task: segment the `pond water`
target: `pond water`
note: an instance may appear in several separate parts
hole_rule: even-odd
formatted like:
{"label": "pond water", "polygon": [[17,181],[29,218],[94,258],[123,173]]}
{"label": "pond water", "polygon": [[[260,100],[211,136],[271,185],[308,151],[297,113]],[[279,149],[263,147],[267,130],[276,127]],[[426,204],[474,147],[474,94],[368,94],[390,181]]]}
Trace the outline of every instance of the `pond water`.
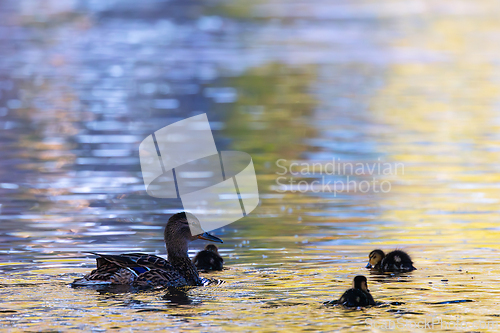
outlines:
{"label": "pond water", "polygon": [[[495,331],[500,325],[500,246],[499,207],[500,173],[500,47],[500,10],[494,1],[390,1],[279,1],[275,0],[190,2],[178,1],[46,1],[10,0],[0,2],[0,328],[10,331],[140,331],[145,330],[214,331],[347,331],[426,330],[413,325],[434,320],[434,330]],[[252,156],[258,179],[261,203],[250,215],[213,233],[225,241],[220,247],[227,269],[204,275],[225,281],[220,285],[173,291],[122,293],[69,288],[69,283],[95,267],[95,259],[87,251],[110,253],[143,252],[165,255],[161,231],[169,215],[182,209],[178,200],[151,198],[144,192],[137,147],[146,136],[165,125],[206,111],[219,149],[243,150]],[[398,276],[374,274],[365,269],[368,253],[375,248],[407,250],[419,270]],[[323,302],[338,298],[356,274],[366,274],[373,297],[382,305],[357,310],[323,306]],[[334,174],[322,168],[328,164],[355,166]],[[199,240],[191,245],[192,256],[205,245]],[[330,188],[328,184],[346,185],[353,180],[349,188]]]}

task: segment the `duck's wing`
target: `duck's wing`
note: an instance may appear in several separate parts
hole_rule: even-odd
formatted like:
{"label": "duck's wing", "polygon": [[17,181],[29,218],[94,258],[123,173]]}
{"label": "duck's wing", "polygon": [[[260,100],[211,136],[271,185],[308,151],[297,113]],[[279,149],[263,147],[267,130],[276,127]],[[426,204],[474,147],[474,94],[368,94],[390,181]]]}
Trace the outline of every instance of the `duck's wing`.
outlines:
{"label": "duck's wing", "polygon": [[[124,268],[130,268],[134,269],[138,268],[137,272],[139,274],[152,269],[159,269],[172,270],[173,268],[169,262],[163,258],[153,255],[146,254],[140,253],[129,253],[117,255],[108,255],[91,252],[89,252],[100,257],[96,258],[97,262],[97,269],[102,265],[111,264]],[[144,269],[138,269],[142,267]]]}
{"label": "duck's wing", "polygon": [[70,285],[74,287],[81,286],[108,285],[129,285],[137,278],[138,274],[137,272],[130,268],[125,268],[104,260],[99,260],[100,258],[97,259],[98,263],[98,267],[82,278],[75,281]]}
{"label": "duck's wing", "polygon": [[76,280],[71,284],[74,286],[104,284],[111,284],[115,285],[126,284],[132,284],[143,274],[152,270],[159,270],[169,272],[169,274],[175,274],[180,275],[169,262],[164,259],[156,256],[140,253],[131,253],[116,255],[109,255],[89,252],[99,257],[95,259],[97,263],[97,268],[83,278]]}

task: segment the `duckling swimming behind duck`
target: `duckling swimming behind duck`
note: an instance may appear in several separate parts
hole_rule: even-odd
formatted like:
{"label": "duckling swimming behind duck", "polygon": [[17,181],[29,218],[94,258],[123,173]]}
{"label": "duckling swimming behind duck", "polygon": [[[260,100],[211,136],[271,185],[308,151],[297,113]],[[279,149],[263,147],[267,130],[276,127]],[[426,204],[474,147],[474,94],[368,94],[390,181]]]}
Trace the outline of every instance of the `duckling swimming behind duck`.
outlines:
{"label": "duckling swimming behind duck", "polygon": [[360,275],[353,278],[353,287],[344,292],[344,293],[339,300],[326,303],[324,304],[335,304],[342,305],[346,307],[358,307],[363,306],[376,305],[376,304],[368,289],[367,280],[365,276]]}
{"label": "duckling swimming behind duck", "polygon": [[[71,286],[108,285],[128,285],[138,289],[166,287],[198,286],[203,285],[203,279],[198,275],[198,271],[191,261],[188,255],[188,243],[196,239],[201,239],[223,243],[220,239],[205,232],[198,235],[192,235],[186,213],[182,212],[171,216],[164,230],[164,236],[168,257],[168,261],[160,257],[141,253],[129,253],[117,255],[108,255],[93,253],[98,256],[97,260],[97,268],[82,278],[74,281]],[[190,221],[197,221],[195,217],[190,214]]]}
{"label": "duckling swimming behind duck", "polygon": [[193,263],[198,269],[203,270],[222,270],[224,261],[222,257],[219,255],[217,246],[213,244],[207,244],[204,250],[200,251],[193,259]]}
{"label": "duckling swimming behind duck", "polygon": [[369,262],[366,267],[376,269],[385,272],[407,272],[412,271],[417,269],[414,266],[410,256],[405,252],[401,250],[396,250],[391,252],[386,255],[381,249],[377,249],[372,251],[369,255]]}

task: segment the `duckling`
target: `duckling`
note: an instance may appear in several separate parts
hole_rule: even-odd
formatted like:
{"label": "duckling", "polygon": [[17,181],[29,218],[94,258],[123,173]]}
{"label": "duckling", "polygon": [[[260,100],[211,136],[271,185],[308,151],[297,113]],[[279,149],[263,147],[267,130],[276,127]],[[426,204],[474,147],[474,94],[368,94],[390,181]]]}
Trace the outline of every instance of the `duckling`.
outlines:
{"label": "duckling", "polygon": [[372,251],[369,255],[369,261],[366,268],[371,268],[379,270],[385,272],[407,272],[412,271],[417,269],[414,266],[410,256],[405,252],[401,250],[396,250],[391,252],[386,255],[382,250],[378,249]]}
{"label": "duckling", "polygon": [[[194,240],[199,239],[222,243],[222,240],[206,232],[193,236],[189,227],[189,222],[185,212],[181,212],[170,217],[164,231],[164,238],[168,257],[168,261],[160,257],[141,253],[129,253],[117,255],[108,255],[93,253],[98,256],[96,260],[97,268],[82,278],[74,281],[71,286],[108,285],[128,285],[140,289],[149,288],[195,286],[203,285],[204,280],[200,277],[196,268],[191,261],[188,255],[188,243]],[[197,220],[191,213],[188,218],[195,224]]]}
{"label": "duckling", "polygon": [[217,246],[213,244],[206,244],[205,249],[197,253],[197,254],[192,260],[194,265],[200,270],[222,270],[224,261],[222,257],[219,255]]}
{"label": "duckling", "polygon": [[376,305],[376,304],[368,289],[367,280],[365,276],[359,275],[353,279],[353,284],[352,288],[345,291],[339,300],[328,303],[329,304],[335,304],[342,305],[348,307],[358,307],[363,306]]}

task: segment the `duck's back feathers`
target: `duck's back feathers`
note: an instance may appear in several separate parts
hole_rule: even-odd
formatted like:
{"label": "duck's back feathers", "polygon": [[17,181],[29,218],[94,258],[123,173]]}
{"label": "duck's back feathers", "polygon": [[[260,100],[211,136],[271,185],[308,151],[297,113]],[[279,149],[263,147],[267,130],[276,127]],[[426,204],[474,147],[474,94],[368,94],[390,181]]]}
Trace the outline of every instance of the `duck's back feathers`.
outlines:
{"label": "duck's back feathers", "polygon": [[172,268],[171,264],[166,260],[158,256],[140,253],[129,253],[117,255],[108,255],[91,252],[88,252],[98,256],[97,261],[97,268],[99,268],[101,263],[112,263],[118,266],[123,267],[139,266],[153,268],[164,268],[168,269]]}
{"label": "duck's back feathers", "polygon": [[201,250],[193,259],[193,263],[198,269],[203,270],[222,270],[224,261],[222,257],[217,253],[207,250]]}
{"label": "duck's back feathers", "polygon": [[386,272],[401,271],[406,271],[404,272],[416,270],[414,266],[410,256],[405,252],[400,250],[396,250],[387,254],[383,259],[380,266],[381,270]]}
{"label": "duck's back feathers", "polygon": [[157,256],[139,253],[131,253],[116,255],[108,255],[91,252],[96,255],[97,268],[83,278],[73,282],[74,286],[92,285],[101,284],[126,285],[126,284],[138,287],[174,286],[186,284],[185,278],[166,260]]}
{"label": "duck's back feathers", "polygon": [[348,307],[354,307],[374,305],[376,304],[373,298],[370,293],[363,291],[359,289],[351,288],[344,292],[344,293],[341,297],[337,302],[337,304],[342,305]]}

